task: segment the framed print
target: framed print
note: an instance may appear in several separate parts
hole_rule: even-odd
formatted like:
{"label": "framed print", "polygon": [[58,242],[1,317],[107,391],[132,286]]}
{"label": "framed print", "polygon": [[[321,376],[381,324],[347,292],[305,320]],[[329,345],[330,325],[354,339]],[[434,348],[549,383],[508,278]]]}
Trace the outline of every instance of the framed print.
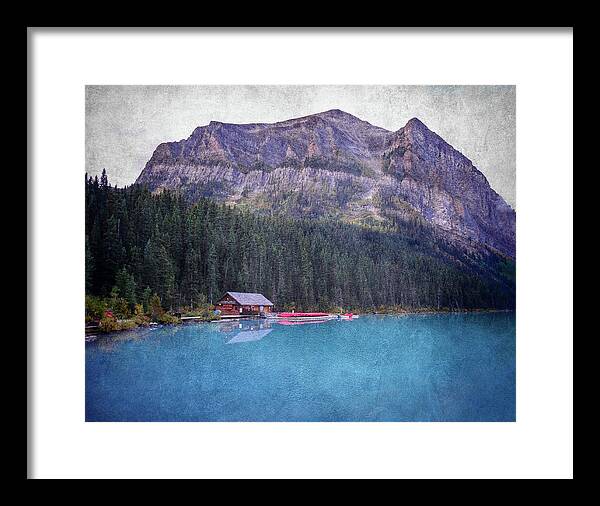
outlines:
{"label": "framed print", "polygon": [[[92,477],[97,478],[363,478],[572,477],[572,153],[573,31],[567,28],[540,32],[433,30],[279,31],[178,29],[132,31],[30,29],[30,155],[33,291],[31,295],[29,475],[34,478]],[[552,142],[555,124],[561,124],[561,143]],[[547,234],[561,237],[549,248]]]}

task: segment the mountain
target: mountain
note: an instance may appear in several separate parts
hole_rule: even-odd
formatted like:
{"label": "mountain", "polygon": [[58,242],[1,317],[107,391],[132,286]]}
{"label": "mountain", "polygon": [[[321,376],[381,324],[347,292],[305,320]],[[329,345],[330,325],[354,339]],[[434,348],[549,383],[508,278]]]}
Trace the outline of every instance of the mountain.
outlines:
{"label": "mountain", "polygon": [[181,190],[190,202],[205,197],[269,215],[281,214],[293,217],[332,218],[343,222],[385,226],[401,220],[422,220],[451,241],[472,250],[483,248],[515,258],[515,212],[490,186],[484,175],[462,154],[415,118],[395,132],[378,127],[340,110],[330,111],[271,124],[231,124],[212,121],[209,125],[197,127],[186,140],[162,143],[157,147],[136,181],[156,193],[169,189]]}

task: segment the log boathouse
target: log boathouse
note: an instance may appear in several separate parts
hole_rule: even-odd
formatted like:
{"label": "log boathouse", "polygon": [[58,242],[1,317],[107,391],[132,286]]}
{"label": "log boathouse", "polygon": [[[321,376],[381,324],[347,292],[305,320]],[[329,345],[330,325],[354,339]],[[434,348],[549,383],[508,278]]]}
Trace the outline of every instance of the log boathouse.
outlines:
{"label": "log boathouse", "polygon": [[274,304],[260,293],[227,292],[215,303],[215,308],[220,310],[222,315],[257,315],[261,313],[268,313],[272,312]]}

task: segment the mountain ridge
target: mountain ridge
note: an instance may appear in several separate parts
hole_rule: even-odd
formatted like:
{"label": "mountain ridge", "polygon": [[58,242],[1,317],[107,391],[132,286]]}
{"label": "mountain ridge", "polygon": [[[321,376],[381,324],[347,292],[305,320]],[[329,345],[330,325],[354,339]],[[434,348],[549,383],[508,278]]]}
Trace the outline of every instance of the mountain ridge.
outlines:
{"label": "mountain ridge", "polygon": [[351,223],[379,224],[390,223],[397,219],[424,219],[454,240],[490,248],[512,258],[515,254],[515,212],[490,185],[485,176],[470,160],[417,118],[412,118],[400,129],[392,131],[371,124],[339,109],[332,110],[279,122],[238,124],[212,121],[207,125],[196,127],[187,139],[159,144],[135,182],[157,193],[166,189],[182,190],[191,202],[205,196],[231,205],[241,205],[265,213],[281,213],[295,217],[334,218]]}

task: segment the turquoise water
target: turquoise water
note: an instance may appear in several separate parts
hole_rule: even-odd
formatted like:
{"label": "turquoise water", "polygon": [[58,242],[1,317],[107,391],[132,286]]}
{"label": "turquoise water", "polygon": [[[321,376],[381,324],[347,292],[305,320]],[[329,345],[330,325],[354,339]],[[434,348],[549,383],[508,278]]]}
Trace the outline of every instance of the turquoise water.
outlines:
{"label": "turquoise water", "polygon": [[515,313],[484,313],[395,316],[362,316],[356,320],[288,325],[262,320],[248,320],[163,326],[113,334],[86,344],[86,421],[515,421]]}

